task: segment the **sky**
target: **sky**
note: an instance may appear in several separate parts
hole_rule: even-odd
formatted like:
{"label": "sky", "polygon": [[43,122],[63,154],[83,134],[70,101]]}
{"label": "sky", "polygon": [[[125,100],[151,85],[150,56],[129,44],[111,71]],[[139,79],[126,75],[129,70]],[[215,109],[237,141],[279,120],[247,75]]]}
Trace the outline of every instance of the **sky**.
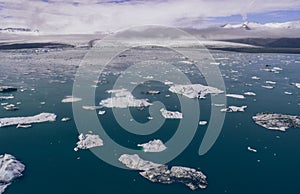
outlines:
{"label": "sky", "polygon": [[274,22],[282,22],[300,20],[300,0],[199,0],[79,0],[75,1],[67,0],[0,0],[0,28],[9,27],[22,27],[31,29],[50,34],[73,34],[92,33],[100,31],[111,32],[122,30],[133,26],[148,25],[162,25],[175,27],[196,28],[203,28],[213,26],[219,26],[228,23],[236,24],[246,21],[251,21],[263,23]]}

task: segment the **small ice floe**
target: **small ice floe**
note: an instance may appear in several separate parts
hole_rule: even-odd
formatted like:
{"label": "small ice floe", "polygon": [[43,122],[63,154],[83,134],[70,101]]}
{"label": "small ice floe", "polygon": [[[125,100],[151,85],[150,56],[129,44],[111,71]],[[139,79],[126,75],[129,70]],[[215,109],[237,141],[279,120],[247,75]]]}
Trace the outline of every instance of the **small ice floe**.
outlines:
{"label": "small ice floe", "polygon": [[107,92],[115,96],[107,99],[101,100],[99,104],[105,107],[110,108],[123,108],[134,107],[138,108],[147,107],[153,104],[148,102],[148,99],[137,99],[126,89],[119,89],[115,90],[108,90]]}
{"label": "small ice floe", "polygon": [[256,96],[256,93],[252,92],[245,92],[244,95],[251,96]]}
{"label": "small ice floe", "polygon": [[203,125],[202,126],[207,124],[209,122],[205,121],[199,121],[199,125]]}
{"label": "small ice floe", "polygon": [[98,136],[100,135],[92,134],[85,134],[85,135],[81,133],[78,137],[79,141],[78,140],[77,145],[74,149],[74,151],[78,151],[80,149],[91,149],[89,148],[99,147],[103,146],[103,140]]}
{"label": "small ice floe", "polygon": [[157,94],[160,94],[160,91],[156,90],[150,90],[143,93],[153,95]]}
{"label": "small ice floe", "polygon": [[149,120],[153,120],[153,117],[152,116],[148,116],[147,119]]}
{"label": "small ice floe", "polygon": [[242,95],[238,94],[226,94],[226,97],[236,98],[240,99],[244,99],[246,98]]}
{"label": "small ice floe", "polygon": [[275,86],[265,85],[260,86],[267,89],[273,89],[274,87]]}
{"label": "small ice floe", "polygon": [[258,151],[256,149],[252,148],[249,146],[247,147],[248,151],[256,153]]}
{"label": "small ice floe", "polygon": [[274,68],[269,68],[261,69],[267,72],[279,73],[279,72],[283,70],[282,68],[278,67],[272,67]]}
{"label": "small ice floe", "polygon": [[45,105],[47,103],[45,102],[40,102],[41,105]]}
{"label": "small ice floe", "polygon": [[167,85],[173,85],[173,82],[169,81],[165,81],[164,84]]}
{"label": "small ice floe", "polygon": [[277,83],[273,81],[267,81],[264,83],[269,84],[275,85]]}
{"label": "small ice floe", "polygon": [[292,95],[293,93],[285,91],[284,94],[288,95]]}
{"label": "small ice floe", "polygon": [[169,92],[170,91],[174,93],[183,95],[189,98],[201,98],[201,99],[205,98],[206,95],[211,94],[219,94],[225,92],[223,91],[218,89],[210,86],[206,86],[199,84],[191,84],[187,85],[174,85],[169,88]]}
{"label": "small ice floe", "polygon": [[162,141],[158,139],[154,139],[154,140],[147,142],[149,143],[137,144],[138,147],[142,147],[144,152],[161,152],[165,150],[167,148]]}
{"label": "small ice floe", "polygon": [[219,111],[224,112],[244,112],[247,107],[248,106],[240,106],[242,107],[234,106],[230,106],[227,108],[222,109]]}
{"label": "small ice floe", "polygon": [[56,115],[52,113],[41,113],[39,114],[34,116],[24,117],[14,117],[4,118],[0,118],[0,127],[3,127],[8,126],[21,124],[22,125],[36,123],[46,122],[51,121],[55,121],[56,117]]}
{"label": "small ice floe", "polygon": [[254,77],[251,77],[251,79],[256,80],[260,80],[260,78],[256,76],[252,76]]}
{"label": "small ice floe", "polygon": [[167,119],[181,119],[183,118],[183,114],[177,111],[169,111],[163,108],[159,110],[161,111],[159,112],[161,112],[163,117]]}
{"label": "small ice floe", "polygon": [[286,131],[289,128],[300,128],[300,116],[286,115],[282,114],[266,113],[260,113],[252,117],[255,123],[265,128],[272,130]]}
{"label": "small ice floe", "polygon": [[107,112],[104,110],[99,110],[98,113],[99,115],[103,115]]}
{"label": "small ice floe", "polygon": [[300,83],[291,83],[298,88],[300,88]]}
{"label": "small ice floe", "polygon": [[83,99],[76,97],[71,96],[67,96],[60,102],[65,103],[69,103],[81,101]]}
{"label": "small ice floe", "polygon": [[29,124],[30,125],[21,124],[19,124],[15,127],[18,128],[29,128],[33,126]]}
{"label": "small ice floe", "polygon": [[14,96],[12,95],[8,96],[0,96],[0,101],[5,100],[15,99],[14,98]]}
{"label": "small ice floe", "polygon": [[131,155],[127,154],[124,154],[120,156],[118,160],[123,164],[130,169],[137,170],[149,170],[153,168],[156,168],[162,166],[162,164],[155,163],[150,161],[143,160],[143,159],[138,156],[140,155],[135,154]]}
{"label": "small ice floe", "polygon": [[65,117],[60,120],[63,122],[65,122],[71,120],[71,118],[67,117]]}
{"label": "small ice floe", "polygon": [[0,194],[2,194],[8,186],[12,184],[12,183],[15,179],[20,177],[23,176],[22,173],[25,169],[25,165],[23,164],[19,161],[13,156],[9,154],[3,154],[5,155],[0,155]]}
{"label": "small ice floe", "polygon": [[5,106],[4,105],[4,109],[8,111],[12,111],[19,110],[19,107],[17,107],[13,104],[9,104]]}
{"label": "small ice floe", "polygon": [[83,109],[88,110],[92,110],[92,111],[103,108],[103,106],[82,106]]}
{"label": "small ice floe", "polygon": [[213,104],[214,106],[219,107],[224,107],[226,105],[224,104]]}

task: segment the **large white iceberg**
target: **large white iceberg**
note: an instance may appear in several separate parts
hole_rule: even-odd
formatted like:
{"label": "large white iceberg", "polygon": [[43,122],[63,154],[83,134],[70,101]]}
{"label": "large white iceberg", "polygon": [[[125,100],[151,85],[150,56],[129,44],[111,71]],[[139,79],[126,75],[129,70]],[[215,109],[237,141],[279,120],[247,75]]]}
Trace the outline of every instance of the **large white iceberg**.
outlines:
{"label": "large white iceberg", "polygon": [[127,154],[120,155],[119,161],[129,168],[135,170],[140,170],[139,174],[152,182],[156,182],[165,184],[178,183],[182,183],[189,187],[190,189],[194,190],[199,188],[203,189],[207,187],[207,183],[206,176],[202,172],[195,169],[186,167],[178,166],[174,166],[169,169],[167,165],[159,164],[148,161],[142,159],[136,154],[131,155]]}
{"label": "large white iceberg", "polygon": [[177,111],[169,111],[163,108],[159,110],[161,111],[159,112],[161,112],[163,117],[167,119],[181,119],[183,118],[183,114]]}
{"label": "large white iceberg", "polygon": [[273,130],[286,131],[286,129],[291,128],[300,128],[300,116],[286,115],[282,114],[266,113],[260,113],[252,117],[252,118],[255,122],[257,124],[268,129]]}
{"label": "large white iceberg", "polygon": [[4,127],[6,126],[27,124],[38,123],[51,121],[55,121],[56,117],[56,115],[52,113],[41,113],[39,114],[34,116],[22,117],[14,117],[4,118],[0,118],[0,127]]}
{"label": "large white iceberg", "polygon": [[150,141],[147,143],[139,144],[136,146],[142,147],[144,152],[159,152],[163,151],[167,148],[162,141],[158,139],[155,139]]}
{"label": "large white iceberg", "polygon": [[103,146],[103,140],[98,136],[100,135],[90,134],[85,134],[85,135],[81,133],[78,137],[79,141],[78,140],[77,145],[74,149],[74,151],[78,151],[80,149],[90,149],[90,148]]}
{"label": "large white iceberg", "polygon": [[9,154],[3,154],[5,155],[0,155],[0,194],[2,194],[5,190],[12,182],[15,179],[22,176],[22,172],[24,171],[25,167],[26,166],[19,161],[15,159],[15,157]]}
{"label": "large white iceberg", "polygon": [[115,96],[107,99],[105,99],[100,101],[100,105],[101,105],[108,108],[119,108],[136,107],[140,108],[141,107],[147,107],[153,104],[148,102],[148,99],[137,99],[126,89],[119,89],[115,90],[108,90],[107,92]]}
{"label": "large white iceberg", "polygon": [[154,168],[156,168],[160,166],[162,166],[162,164],[155,163],[150,161],[147,161],[142,159],[136,154],[131,155],[127,154],[124,154],[120,156],[118,160],[122,163],[127,167],[134,170],[143,170],[141,171],[148,170]]}
{"label": "large white iceberg", "polygon": [[218,94],[223,93],[223,91],[213,87],[201,85],[202,84],[190,84],[188,85],[174,85],[169,88],[169,92],[170,91],[174,93],[183,95],[189,98],[201,98],[201,99],[205,98],[206,95],[211,94]]}

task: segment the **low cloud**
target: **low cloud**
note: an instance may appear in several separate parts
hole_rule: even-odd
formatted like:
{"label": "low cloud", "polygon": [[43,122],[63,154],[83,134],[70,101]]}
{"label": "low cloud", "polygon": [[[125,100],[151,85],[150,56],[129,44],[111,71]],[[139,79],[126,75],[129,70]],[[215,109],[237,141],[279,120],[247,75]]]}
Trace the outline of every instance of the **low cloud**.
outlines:
{"label": "low cloud", "polygon": [[46,33],[92,33],[96,31],[114,31],[123,29],[132,26],[152,24],[175,26],[194,27],[199,27],[206,18],[219,17],[224,17],[237,14],[247,20],[247,14],[252,13],[258,13],[282,10],[300,9],[300,0],[287,0],[283,1],[271,0],[258,1],[252,0],[245,0],[241,1],[231,0],[189,0],[185,1],[181,0],[157,0],[151,1],[143,0],[107,0],[103,1],[91,0],[79,0],[75,2],[68,0],[60,1],[62,0],[6,0],[0,1],[0,14],[1,20],[0,27],[27,27],[39,30]]}

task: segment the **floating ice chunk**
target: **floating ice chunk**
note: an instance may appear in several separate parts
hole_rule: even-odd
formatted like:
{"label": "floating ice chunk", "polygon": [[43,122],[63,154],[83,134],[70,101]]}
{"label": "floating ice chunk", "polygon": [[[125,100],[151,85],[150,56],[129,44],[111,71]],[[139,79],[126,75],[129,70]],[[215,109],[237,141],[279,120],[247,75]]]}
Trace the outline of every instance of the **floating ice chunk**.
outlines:
{"label": "floating ice chunk", "polygon": [[148,90],[150,91],[146,91],[145,94],[152,94],[150,95],[160,94],[160,91],[156,90]]}
{"label": "floating ice chunk", "polygon": [[69,103],[81,101],[83,99],[76,97],[71,96],[67,96],[60,102],[65,103]]}
{"label": "floating ice chunk", "polygon": [[100,135],[91,134],[87,134],[85,135],[81,133],[78,137],[79,141],[78,140],[77,145],[74,149],[74,151],[78,151],[80,149],[89,149],[91,148],[103,146],[103,140],[98,136]]}
{"label": "floating ice chunk", "polygon": [[56,117],[56,115],[52,113],[41,113],[39,114],[34,116],[24,117],[16,117],[4,118],[0,118],[0,127],[11,126],[11,125],[26,124],[38,123],[51,121],[55,121]]}
{"label": "floating ice chunk", "polygon": [[103,111],[99,110],[98,114],[101,115],[103,115],[107,112],[105,110],[101,110]]}
{"label": "floating ice chunk", "polygon": [[293,93],[285,91],[284,94],[288,95],[292,95]]}
{"label": "floating ice chunk", "polygon": [[118,160],[122,163],[127,167],[134,170],[143,170],[141,171],[148,170],[154,168],[156,168],[160,166],[162,166],[162,164],[155,163],[150,161],[147,161],[142,159],[136,154],[131,155],[127,154],[124,154],[120,156]]}
{"label": "floating ice chunk", "polygon": [[65,122],[71,120],[71,118],[65,117],[60,120],[63,122]]}
{"label": "floating ice chunk", "polygon": [[103,106],[82,106],[83,109],[88,110],[93,110],[91,111],[103,108]]}
{"label": "floating ice chunk", "polygon": [[251,118],[255,121],[255,123],[261,126],[271,130],[275,130],[286,131],[286,129],[291,128],[300,128],[300,116],[296,116],[280,114],[266,113],[260,113],[256,115]]}
{"label": "floating ice chunk", "polygon": [[202,172],[195,169],[186,167],[178,166],[174,166],[169,169],[166,165],[154,163],[150,161],[143,160],[136,154],[132,155],[124,154],[120,156],[119,161],[129,168],[131,169],[143,171],[139,173],[139,174],[152,182],[155,182],[165,184],[178,183],[182,183],[189,187],[190,189],[194,190],[199,188],[203,189],[207,187],[207,183],[206,176]]}
{"label": "floating ice chunk", "polygon": [[142,144],[138,144],[137,146],[142,147],[144,152],[161,152],[165,150],[167,148],[161,140],[157,139],[150,141],[147,143]]}
{"label": "floating ice chunk", "polygon": [[242,107],[234,106],[230,106],[227,108],[221,109],[221,112],[244,112],[244,110],[248,107],[246,106],[240,106]]}
{"label": "floating ice chunk", "polygon": [[245,92],[244,95],[251,96],[255,96],[257,95],[253,92]]}
{"label": "floating ice chunk", "polygon": [[13,104],[9,104],[4,107],[5,110],[12,111],[19,110],[19,107],[17,107]]}
{"label": "floating ice chunk", "polygon": [[226,94],[227,97],[236,98],[240,99],[244,99],[246,98],[242,95],[238,94]]}
{"label": "floating ice chunk", "polygon": [[143,107],[147,107],[153,104],[148,102],[148,99],[136,99],[128,90],[124,89],[120,89],[116,90],[109,90],[106,92],[113,94],[114,96],[114,97],[103,100],[100,101],[100,105],[104,106],[108,108],[119,108],[136,107],[140,108]]}
{"label": "floating ice chunk", "polygon": [[169,81],[165,81],[164,84],[167,85],[173,85],[173,82]]}
{"label": "floating ice chunk", "polygon": [[275,86],[264,85],[260,86],[267,89],[273,89],[274,87]]}
{"label": "floating ice chunk", "polygon": [[256,149],[252,148],[249,146],[247,147],[248,151],[256,153],[258,151]]}
{"label": "floating ice chunk", "polygon": [[300,88],[300,83],[291,83],[294,85],[298,88]]}
{"label": "floating ice chunk", "polygon": [[11,95],[9,96],[0,96],[0,101],[5,100],[9,100],[14,98],[15,97]]}
{"label": "floating ice chunk", "polygon": [[9,154],[3,154],[5,155],[0,155],[0,194],[4,192],[7,187],[11,184],[13,180],[22,176],[22,173],[25,169],[25,165],[23,164],[19,161],[15,159],[15,157]]}
{"label": "floating ice chunk", "polygon": [[254,77],[251,77],[251,79],[256,80],[260,80],[260,78],[256,76],[252,76]]}
{"label": "floating ice chunk", "polygon": [[183,117],[182,113],[181,113],[177,111],[169,111],[163,108],[159,110],[161,111],[159,112],[161,112],[163,117],[167,119],[182,119]]}
{"label": "floating ice chunk", "polygon": [[206,121],[199,121],[199,125],[205,125],[209,122]]}
{"label": "floating ice chunk", "polygon": [[216,88],[199,84],[191,84],[189,85],[174,85],[169,88],[169,92],[170,90],[171,92],[183,95],[189,98],[205,98],[206,95],[211,94],[219,94],[224,92]]}
{"label": "floating ice chunk", "polygon": [[264,83],[275,85],[276,83],[277,82],[271,81],[267,81]]}

